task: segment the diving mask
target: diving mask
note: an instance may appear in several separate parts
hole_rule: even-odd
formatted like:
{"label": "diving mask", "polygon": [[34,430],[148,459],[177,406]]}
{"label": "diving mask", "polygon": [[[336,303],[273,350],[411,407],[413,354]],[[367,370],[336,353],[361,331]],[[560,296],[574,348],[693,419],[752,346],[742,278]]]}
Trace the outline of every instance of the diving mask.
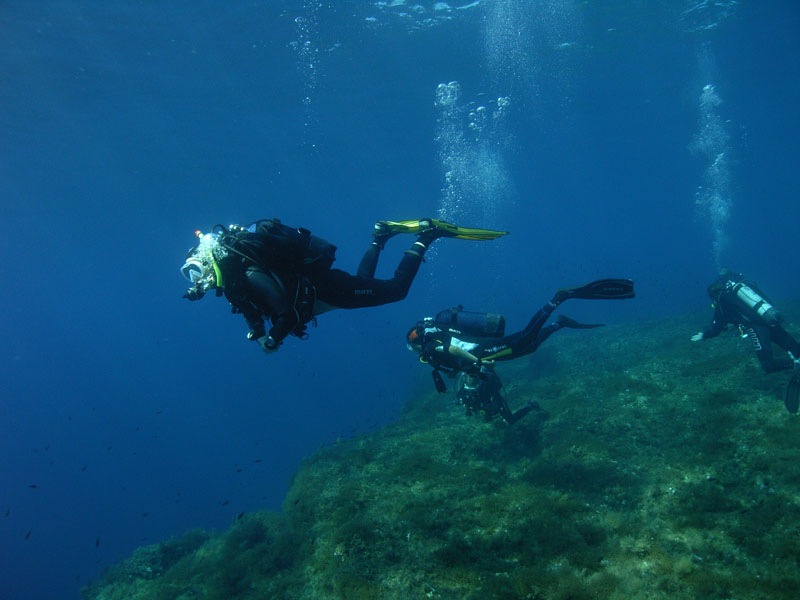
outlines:
{"label": "diving mask", "polygon": [[183,297],[192,300],[198,300],[203,297],[208,290],[217,287],[217,276],[214,268],[207,266],[201,261],[195,257],[191,257],[181,268],[181,273],[193,285],[186,293]]}
{"label": "diving mask", "polygon": [[181,273],[191,284],[196,284],[203,279],[206,269],[200,260],[191,256],[181,268]]}

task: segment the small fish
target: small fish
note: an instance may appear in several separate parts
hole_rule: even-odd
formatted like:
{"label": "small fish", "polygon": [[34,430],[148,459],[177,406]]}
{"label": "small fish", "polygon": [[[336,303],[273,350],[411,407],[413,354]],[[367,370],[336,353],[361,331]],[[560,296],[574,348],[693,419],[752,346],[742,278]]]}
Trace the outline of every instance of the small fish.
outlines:
{"label": "small fish", "polygon": [[259,463],[263,462],[263,459],[258,459],[254,460],[254,463]]}
{"label": "small fish", "polygon": [[240,473],[244,470],[240,468],[236,469],[237,474],[238,473]]}
{"label": "small fish", "polygon": [[141,514],[142,518],[144,518],[148,516],[150,514],[147,512],[145,512]]}
{"label": "small fish", "polygon": [[98,548],[100,544],[100,537],[96,538],[95,547]]}
{"label": "small fish", "polygon": [[229,504],[229,500],[226,500],[222,502],[221,503],[222,506],[227,506],[225,505]]}
{"label": "small fish", "polygon": [[34,489],[38,487],[37,484],[32,484],[28,485],[28,487]]}
{"label": "small fish", "polygon": [[83,472],[87,470],[87,466],[83,466],[81,469],[82,473]]}
{"label": "small fish", "polygon": [[242,512],[237,515],[237,520],[241,520],[245,513],[243,512]]}
{"label": "small fish", "polygon": [[106,451],[110,451],[112,448],[112,446],[107,446],[106,449]]}
{"label": "small fish", "polygon": [[29,538],[31,534],[32,530],[28,530],[24,537],[24,540],[30,539]]}
{"label": "small fish", "polygon": [[5,512],[5,517],[8,517],[10,513],[10,509],[7,509]]}

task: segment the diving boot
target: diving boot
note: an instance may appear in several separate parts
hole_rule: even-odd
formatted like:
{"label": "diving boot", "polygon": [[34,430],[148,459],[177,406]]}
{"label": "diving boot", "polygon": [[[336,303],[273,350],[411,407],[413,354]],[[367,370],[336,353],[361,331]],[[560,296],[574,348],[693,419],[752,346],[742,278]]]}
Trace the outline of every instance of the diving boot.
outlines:
{"label": "diving boot", "polygon": [[388,221],[379,221],[375,223],[372,236],[373,238],[373,243],[381,249],[383,249],[387,241],[394,236],[404,232],[399,228],[392,227],[392,222]]}

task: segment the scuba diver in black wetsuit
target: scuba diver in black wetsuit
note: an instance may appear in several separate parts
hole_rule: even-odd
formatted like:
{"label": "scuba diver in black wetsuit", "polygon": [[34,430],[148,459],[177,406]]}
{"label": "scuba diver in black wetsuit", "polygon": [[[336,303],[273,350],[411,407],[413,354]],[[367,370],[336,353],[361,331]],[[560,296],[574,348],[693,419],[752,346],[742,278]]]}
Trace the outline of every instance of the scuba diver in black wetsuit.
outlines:
{"label": "scuba diver in black wetsuit", "polygon": [[544,325],[560,303],[572,298],[591,299],[625,299],[634,297],[633,281],[628,279],[602,279],[580,287],[559,290],[548,303],[541,308],[522,331],[505,336],[505,319],[499,315],[463,311],[462,306],[440,312],[435,318],[426,318],[410,329],[406,336],[408,347],[420,354],[420,361],[432,365],[436,390],[443,394],[447,388],[441,375],[442,371],[456,378],[456,392],[459,402],[466,406],[468,415],[478,412],[489,419],[499,415],[510,425],[539,406],[533,401],[515,413],[511,412],[504,397],[499,377],[493,372],[494,362],[509,360],[535,352],[553,333],[562,328],[586,329],[601,326],[596,324],[582,324],[560,314],[554,323]]}
{"label": "scuba diver in black wetsuit", "polygon": [[[715,310],[712,323],[709,327],[691,337],[691,341],[695,342],[716,337],[730,325],[737,326],[742,336],[750,340],[764,372],[771,373],[787,370],[800,366],[800,344],[782,326],[783,316],[763,293],[755,283],[745,280],[741,273],[736,273],[728,268],[722,268],[717,279],[707,289]],[[798,394],[800,394],[800,369],[798,369],[790,381],[786,392],[786,407],[791,412],[796,413],[798,409]],[[788,356],[775,358],[773,352],[772,343],[788,352]]]}
{"label": "scuba diver in black wetsuit", "polygon": [[[201,240],[189,253],[181,272],[193,285],[183,297],[198,301],[208,290],[215,289],[217,297],[224,294],[236,313],[242,313],[251,329],[247,338],[258,341],[265,353],[275,352],[289,334],[306,339],[307,323],[315,321],[316,315],[338,308],[363,308],[395,302],[405,298],[427,250],[432,242],[441,237],[481,240],[496,239],[507,232],[464,228],[432,219],[399,222],[381,221],[374,226],[373,241],[362,259],[356,276],[331,268],[337,247],[304,229],[287,227],[275,219],[258,221],[247,226],[215,226],[210,234],[195,233]],[[379,256],[387,240],[399,233],[414,233],[418,238],[405,253],[391,280],[374,279]],[[264,321],[269,319],[271,326],[268,332]]]}

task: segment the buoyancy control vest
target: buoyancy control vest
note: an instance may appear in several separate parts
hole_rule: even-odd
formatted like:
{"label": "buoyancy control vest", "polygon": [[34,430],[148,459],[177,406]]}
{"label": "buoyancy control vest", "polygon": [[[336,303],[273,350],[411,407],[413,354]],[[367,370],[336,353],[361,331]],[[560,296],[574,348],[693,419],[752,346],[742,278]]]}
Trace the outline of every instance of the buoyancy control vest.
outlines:
{"label": "buoyancy control vest", "polygon": [[777,325],[783,321],[783,315],[756,290],[754,286],[749,285],[743,281],[737,282],[730,280],[726,283],[726,291],[734,304],[747,319],[757,323],[769,326]]}
{"label": "buoyancy control vest", "polygon": [[264,269],[283,273],[294,272],[310,276],[329,269],[335,260],[336,246],[324,239],[313,235],[306,228],[292,228],[282,224],[278,219],[266,219],[257,221],[245,227],[235,226],[228,228],[221,227],[223,234],[221,241],[223,246]]}
{"label": "buoyancy control vest", "polygon": [[[244,267],[255,265],[276,281],[289,297],[298,319],[298,324],[290,333],[302,338],[306,337],[306,324],[314,319],[314,309],[316,298],[316,290],[314,286],[314,276],[330,269],[335,259],[336,246],[324,239],[314,236],[306,228],[292,228],[284,225],[277,219],[260,220],[243,227],[235,225],[228,227],[217,225],[214,230],[219,229],[220,235],[219,243],[227,254],[226,260],[241,260]],[[226,286],[226,295],[234,308],[234,312],[250,313],[259,310],[241,286],[243,275]]]}
{"label": "buoyancy control vest", "polygon": [[434,326],[455,336],[478,337],[503,337],[505,330],[505,317],[497,314],[465,311],[461,304],[456,307],[440,311],[433,320]]}

